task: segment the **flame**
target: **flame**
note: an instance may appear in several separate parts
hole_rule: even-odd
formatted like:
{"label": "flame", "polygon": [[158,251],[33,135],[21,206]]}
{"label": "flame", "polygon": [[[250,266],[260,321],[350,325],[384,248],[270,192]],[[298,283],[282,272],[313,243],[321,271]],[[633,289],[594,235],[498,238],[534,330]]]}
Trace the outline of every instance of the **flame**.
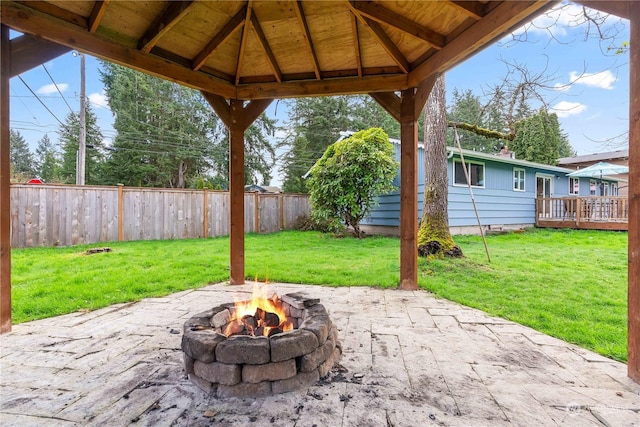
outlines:
{"label": "flame", "polygon": [[254,316],[261,311],[276,314],[280,322],[277,326],[267,326],[264,319],[256,318],[256,330],[262,326],[263,330],[261,335],[266,336],[274,329],[278,328],[285,332],[293,329],[293,323],[287,316],[276,292],[270,297],[267,296],[267,286],[261,287],[256,283],[253,288],[251,300],[245,301],[237,301],[234,306],[234,313],[224,331],[225,335],[229,336],[245,326],[253,336],[255,332],[251,326],[242,321],[245,316]]}

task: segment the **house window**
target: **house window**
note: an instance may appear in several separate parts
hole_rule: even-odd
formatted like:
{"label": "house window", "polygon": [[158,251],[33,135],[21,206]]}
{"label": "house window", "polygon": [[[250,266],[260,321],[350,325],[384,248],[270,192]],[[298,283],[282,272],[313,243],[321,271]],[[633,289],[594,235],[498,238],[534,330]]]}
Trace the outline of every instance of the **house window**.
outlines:
{"label": "house window", "polygon": [[[465,162],[470,181],[471,186],[478,187],[484,187],[484,164],[480,163],[469,162]],[[456,160],[454,163],[454,185],[467,185],[464,169],[461,162]]]}
{"label": "house window", "polygon": [[579,182],[579,178],[574,178],[570,177],[569,180],[569,194],[572,195],[578,195],[579,193],[579,186],[580,186]]}
{"label": "house window", "polygon": [[513,190],[516,191],[525,191],[525,170],[523,169],[515,168],[513,169],[514,179],[514,183]]}
{"label": "house window", "polygon": [[597,194],[597,182],[594,180],[590,180],[590,187],[589,185],[590,191],[590,195],[592,195],[592,196]]}

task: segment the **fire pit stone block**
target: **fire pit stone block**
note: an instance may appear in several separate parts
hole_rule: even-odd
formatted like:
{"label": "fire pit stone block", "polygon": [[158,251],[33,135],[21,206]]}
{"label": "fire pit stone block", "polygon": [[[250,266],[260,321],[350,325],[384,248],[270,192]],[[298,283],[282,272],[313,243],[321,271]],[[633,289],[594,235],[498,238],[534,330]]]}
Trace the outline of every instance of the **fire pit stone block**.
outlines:
{"label": "fire pit stone block", "polygon": [[194,374],[207,381],[224,385],[233,385],[238,384],[241,380],[241,366],[234,364],[227,364],[218,362],[208,363],[204,363],[196,360],[194,364]]}
{"label": "fire pit stone block", "polygon": [[224,363],[235,364],[264,364],[270,362],[270,347],[269,338],[262,336],[258,337],[246,336],[233,336],[218,344],[215,350],[216,360]]}
{"label": "fire pit stone block", "polygon": [[335,344],[331,340],[327,340],[323,345],[313,352],[303,356],[299,358],[298,369],[301,372],[310,372],[319,368],[319,366],[329,358],[332,354],[335,348]]}
{"label": "fire pit stone block", "polygon": [[287,360],[310,353],[318,348],[318,341],[316,336],[313,332],[302,329],[298,329],[292,331],[275,335],[271,337],[271,361],[276,362]]}
{"label": "fire pit stone block", "polygon": [[272,384],[269,380],[255,384],[242,382],[231,386],[219,385],[217,389],[217,396],[221,398],[234,397],[238,397],[242,398],[247,397],[258,397],[267,396],[272,394]]}
{"label": "fire pit stone block", "polygon": [[295,376],[297,372],[295,359],[291,359],[279,362],[273,362],[261,365],[244,365],[242,369],[242,381],[249,383],[258,383],[264,381],[273,381],[285,379]]}
{"label": "fire pit stone block", "polygon": [[215,349],[217,345],[227,340],[227,337],[210,329],[190,331],[185,332],[182,338],[182,348],[185,354],[186,354],[193,359],[206,363],[210,363],[215,361]]}
{"label": "fire pit stone block", "polygon": [[318,370],[314,370],[314,371],[306,373],[299,373],[291,378],[272,382],[272,392],[275,394],[283,393],[293,391],[312,384],[316,383],[320,378]]}

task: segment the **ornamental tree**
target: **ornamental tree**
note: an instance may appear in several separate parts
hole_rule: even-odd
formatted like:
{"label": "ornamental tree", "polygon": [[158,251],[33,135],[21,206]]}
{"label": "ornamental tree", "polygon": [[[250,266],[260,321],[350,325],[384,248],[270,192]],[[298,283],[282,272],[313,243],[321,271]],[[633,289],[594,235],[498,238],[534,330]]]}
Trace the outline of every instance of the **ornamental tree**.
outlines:
{"label": "ornamental tree", "polygon": [[388,135],[380,128],[372,128],[355,133],[349,137],[334,143],[327,148],[323,155],[310,170],[311,176],[307,182],[312,206],[312,217],[318,221],[332,221],[341,222],[352,228],[355,235],[362,238],[359,223],[377,204],[376,196],[394,189],[393,182],[399,165],[395,159],[393,146],[389,141]]}

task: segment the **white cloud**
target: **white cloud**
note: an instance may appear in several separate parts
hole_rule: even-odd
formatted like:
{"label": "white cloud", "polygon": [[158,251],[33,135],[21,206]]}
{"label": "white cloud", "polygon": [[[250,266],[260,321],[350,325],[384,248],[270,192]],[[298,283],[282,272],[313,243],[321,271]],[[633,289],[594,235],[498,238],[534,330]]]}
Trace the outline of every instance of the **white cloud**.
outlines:
{"label": "white cloud", "polygon": [[587,106],[578,102],[561,101],[551,108],[551,111],[557,114],[561,118],[565,118],[570,116],[579,114],[586,110]]}
{"label": "white cloud", "polygon": [[88,96],[89,102],[95,106],[99,108],[109,108],[106,94],[104,92],[100,93],[93,93]]}
{"label": "white cloud", "polygon": [[36,93],[43,95],[47,95],[56,94],[59,90],[61,93],[67,90],[69,85],[67,83],[63,83],[57,84],[57,88],[56,90],[56,85],[52,84],[45,85],[36,90]]}
{"label": "white cloud", "polygon": [[613,89],[613,83],[617,81],[617,77],[609,70],[606,70],[599,73],[585,73],[581,74],[577,72],[573,71],[569,73],[570,77],[570,83],[581,84],[586,86],[599,88],[608,90]]}

